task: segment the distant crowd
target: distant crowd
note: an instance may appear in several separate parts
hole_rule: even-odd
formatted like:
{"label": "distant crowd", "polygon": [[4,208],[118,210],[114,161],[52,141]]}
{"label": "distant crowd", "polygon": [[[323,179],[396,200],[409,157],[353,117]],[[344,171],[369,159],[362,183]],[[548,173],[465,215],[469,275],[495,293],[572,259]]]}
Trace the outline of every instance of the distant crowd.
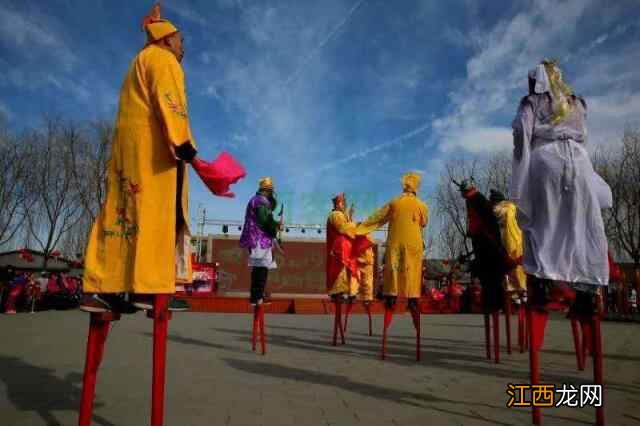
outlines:
{"label": "distant crowd", "polygon": [[0,312],[7,314],[15,314],[20,311],[31,312],[50,309],[71,309],[77,307],[80,299],[82,286],[80,278],[64,273],[34,272],[28,271],[15,271],[11,267],[1,271],[0,282]]}

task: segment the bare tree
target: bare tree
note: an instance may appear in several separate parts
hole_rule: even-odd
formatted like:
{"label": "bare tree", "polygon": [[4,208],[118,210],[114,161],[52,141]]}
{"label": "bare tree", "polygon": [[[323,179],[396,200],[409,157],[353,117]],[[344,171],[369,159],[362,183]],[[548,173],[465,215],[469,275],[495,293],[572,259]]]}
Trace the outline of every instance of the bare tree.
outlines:
{"label": "bare tree", "polygon": [[610,186],[613,194],[613,207],[604,212],[604,217],[607,233],[615,252],[629,258],[633,261],[636,270],[640,270],[640,129],[626,129],[620,145],[615,148],[597,151],[593,158],[594,166],[598,172]]}
{"label": "bare tree", "polygon": [[44,268],[46,268],[51,252],[55,249],[63,236],[81,220],[83,212],[81,197],[78,187],[74,185],[73,166],[70,144],[69,131],[73,124],[63,125],[59,119],[48,119],[44,131],[33,133],[38,155],[33,157],[32,166],[33,173],[27,181],[27,187],[31,194],[30,203],[26,212],[26,221],[29,232],[43,253],[45,258]]}
{"label": "bare tree", "polygon": [[6,129],[6,128],[0,119],[0,233],[0,247],[5,245],[11,241],[19,230],[24,220],[24,207],[28,193],[25,187],[25,180],[29,169],[27,147]]}

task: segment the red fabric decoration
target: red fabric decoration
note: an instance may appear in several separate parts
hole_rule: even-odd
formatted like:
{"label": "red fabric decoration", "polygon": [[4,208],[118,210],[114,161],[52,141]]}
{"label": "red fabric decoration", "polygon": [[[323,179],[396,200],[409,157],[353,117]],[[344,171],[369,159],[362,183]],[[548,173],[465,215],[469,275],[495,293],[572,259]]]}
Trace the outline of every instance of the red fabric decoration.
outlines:
{"label": "red fabric decoration", "polygon": [[353,239],[337,232],[331,224],[327,221],[327,241],[326,246],[327,250],[326,265],[326,291],[330,291],[343,267],[346,267],[354,276],[359,277],[359,272],[357,259],[369,248],[373,246],[372,242],[364,236],[357,236]]}
{"label": "red fabric decoration", "polygon": [[622,273],[620,268],[614,261],[609,251],[608,255],[609,269],[610,275],[609,280],[613,282],[618,282],[620,281],[622,277]]}
{"label": "red fabric decoration", "polygon": [[144,30],[149,23],[160,21],[161,19],[161,11],[160,4],[156,3],[149,12],[150,13],[143,18],[142,26],[142,30]]}
{"label": "red fabric decoration", "polygon": [[191,163],[198,175],[213,194],[219,196],[232,198],[236,195],[230,191],[230,185],[237,183],[242,178],[246,177],[246,172],[243,166],[233,157],[224,150],[213,162],[209,163],[196,157]]}
{"label": "red fabric decoration", "polygon": [[20,257],[24,260],[30,263],[34,261],[33,255],[32,255],[31,251],[25,248],[24,248],[19,251],[20,253]]}
{"label": "red fabric decoration", "polygon": [[429,291],[429,294],[431,298],[435,301],[440,301],[444,299],[445,297],[444,293],[439,290],[435,288],[431,288]]}
{"label": "red fabric decoration", "polygon": [[52,252],[49,254],[53,257],[57,257],[61,256],[61,254],[58,250]]}

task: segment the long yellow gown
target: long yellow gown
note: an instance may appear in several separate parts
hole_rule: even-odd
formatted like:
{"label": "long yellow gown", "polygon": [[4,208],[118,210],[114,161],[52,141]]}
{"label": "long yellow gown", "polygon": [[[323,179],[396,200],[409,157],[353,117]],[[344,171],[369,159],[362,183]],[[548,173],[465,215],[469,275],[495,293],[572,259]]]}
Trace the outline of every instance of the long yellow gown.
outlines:
{"label": "long yellow gown", "polygon": [[[523,257],[523,235],[516,218],[517,208],[515,204],[509,201],[501,201],[493,207],[499,224],[502,242],[508,255],[513,259],[517,259]],[[526,274],[523,267],[519,265],[508,273],[506,281],[506,286],[508,291],[526,291]]]}
{"label": "long yellow gown", "polygon": [[414,194],[409,192],[403,192],[400,196],[396,197],[355,228],[357,235],[366,235],[388,223],[388,233],[384,258],[383,289],[383,294],[390,296],[402,296],[410,298],[419,298],[421,292],[423,247],[422,231],[428,222],[428,206]]}
{"label": "long yellow gown", "polygon": [[174,293],[176,281],[181,282],[191,281],[191,268],[189,248],[188,203],[188,176],[183,162],[177,160],[174,154],[176,147],[188,142],[196,147],[190,129],[182,68],[172,53],[152,44],[141,50],[130,65],[122,87],[110,161],[108,165],[107,198],[92,229],[85,258],[84,291],[91,293],[109,293],[128,292],[154,294]]}

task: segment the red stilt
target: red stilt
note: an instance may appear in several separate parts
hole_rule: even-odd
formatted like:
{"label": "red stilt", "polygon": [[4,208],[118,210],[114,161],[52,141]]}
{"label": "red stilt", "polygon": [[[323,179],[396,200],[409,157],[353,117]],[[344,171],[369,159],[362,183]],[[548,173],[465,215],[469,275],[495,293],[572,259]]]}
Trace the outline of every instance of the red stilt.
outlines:
{"label": "red stilt", "polygon": [[345,344],[344,332],[343,328],[342,319],[342,305],[339,300],[335,299],[334,302],[334,323],[333,340],[332,342],[333,346],[337,346],[337,338],[340,334],[342,344]]}
{"label": "red stilt", "polygon": [[370,336],[372,336],[372,322],[371,307],[369,303],[365,304],[365,309],[368,317],[369,335]]}
{"label": "red stilt", "polygon": [[92,313],[90,316],[90,325],[87,344],[81,401],[78,426],[90,426],[92,417],[96,383],[97,379],[97,374],[104,352],[104,345],[108,335],[111,322],[120,319],[120,315],[116,313],[107,312],[105,313]]}
{"label": "red stilt", "polygon": [[258,305],[259,315],[259,323],[260,339],[262,355],[266,355],[266,342],[265,325],[265,321],[264,306],[262,305]]}
{"label": "red stilt", "polygon": [[[539,353],[544,341],[544,337],[545,329],[548,317],[548,312],[537,310],[534,308],[529,308],[527,312],[527,318],[529,334],[530,368],[531,377],[530,381],[532,385],[536,384],[540,384]],[[542,425],[542,420],[540,407],[534,406],[532,410],[532,419],[534,425]]]}
{"label": "red stilt", "polygon": [[577,366],[578,370],[582,371],[585,367],[585,362],[583,349],[583,345],[580,338],[580,329],[579,322],[576,318],[572,317],[571,320],[571,324],[575,350],[576,354]]}
{"label": "red stilt", "polygon": [[586,367],[587,354],[593,354],[593,337],[592,322],[591,318],[579,318],[580,323],[582,331],[582,352],[583,368]]}
{"label": "red stilt", "polygon": [[256,347],[257,337],[259,333],[259,318],[258,305],[254,306],[252,329],[252,351],[254,351],[255,353]]}
{"label": "red stilt", "polygon": [[491,359],[490,338],[490,315],[486,313],[484,315],[485,338],[486,357],[487,359]]}
{"label": "red stilt", "polygon": [[500,363],[500,333],[499,324],[500,312],[496,311],[492,313],[493,327],[494,352],[495,358],[495,363]]}
{"label": "red stilt", "polygon": [[387,335],[388,329],[392,321],[393,315],[393,308],[391,307],[385,306],[384,322],[383,326],[382,347],[382,351],[381,356],[382,360],[386,360],[386,353]]}
{"label": "red stilt", "polygon": [[506,338],[507,352],[509,355],[512,354],[511,339],[511,326],[512,304],[512,298],[510,292],[506,292],[504,312],[505,312],[505,324]]}
{"label": "red stilt", "polygon": [[525,312],[525,308],[523,304],[520,304],[518,308],[518,342],[520,353],[524,353],[526,342],[526,325],[525,323],[526,319]]}
{"label": "red stilt", "polygon": [[420,316],[421,316],[420,312],[416,307],[416,310],[411,310],[411,314],[415,330],[416,330],[416,360],[419,361],[421,360],[421,321]]}
{"label": "red stilt", "polygon": [[168,311],[169,295],[163,294],[155,296],[154,310],[148,313],[154,320],[153,355],[152,398],[151,426],[162,426],[164,418],[164,394],[165,388],[166,356],[168,325],[170,316],[170,312]]}
{"label": "red stilt", "polygon": [[605,422],[604,399],[605,395],[604,391],[603,374],[603,356],[601,330],[601,321],[600,316],[596,314],[593,316],[592,323],[593,327],[592,340],[593,370],[594,374],[594,384],[601,385],[602,393],[602,405],[596,408],[596,426],[604,426]]}
{"label": "red stilt", "polygon": [[351,301],[347,304],[346,308],[345,317],[344,321],[343,332],[346,333],[347,329],[348,320],[353,308],[353,304]]}
{"label": "red stilt", "polygon": [[258,304],[254,306],[253,322],[252,345],[252,350],[255,352],[258,338],[260,340],[261,350],[262,355],[266,355],[266,337],[264,329],[264,305]]}

